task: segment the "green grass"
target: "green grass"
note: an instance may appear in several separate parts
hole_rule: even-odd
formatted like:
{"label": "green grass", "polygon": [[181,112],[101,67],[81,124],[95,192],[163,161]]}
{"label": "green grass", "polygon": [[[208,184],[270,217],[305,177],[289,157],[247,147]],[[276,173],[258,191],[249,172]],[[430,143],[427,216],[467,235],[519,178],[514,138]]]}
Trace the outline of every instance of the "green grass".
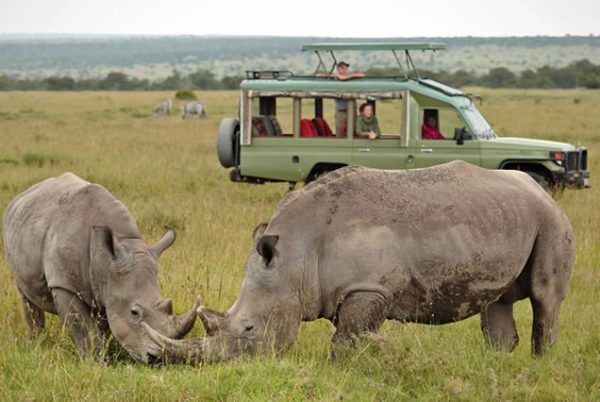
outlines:
{"label": "green grass", "polygon": [[[378,337],[363,340],[357,349],[348,351],[335,361],[328,360],[332,324],[322,321],[303,324],[295,345],[285,353],[209,366],[150,368],[125,357],[110,363],[78,358],[73,344],[55,316],[49,316],[47,329],[42,337],[29,340],[15,287],[4,256],[0,254],[0,401],[45,400],[336,400],[593,400],[600,399],[600,230],[599,163],[600,91],[540,91],[471,89],[486,97],[481,109],[501,134],[578,142],[589,146],[593,188],[585,191],[567,191],[557,197],[576,229],[578,255],[570,290],[561,312],[561,334],[557,346],[540,359],[530,357],[531,309],[527,302],[518,303],[515,312],[521,343],[513,353],[497,353],[485,347],[477,317],[448,326],[403,325],[388,321]],[[173,298],[177,312],[185,311],[199,293],[207,306],[226,310],[236,298],[243,275],[244,264],[251,247],[250,234],[256,223],[267,221],[288,187],[284,184],[257,186],[230,183],[214,152],[215,134],[221,118],[235,115],[238,97],[236,92],[197,92],[198,98],[209,106],[207,119],[182,119],[177,115],[161,118],[137,117],[145,113],[149,117],[154,104],[172,93],[0,93],[0,210],[17,194],[42,179],[68,171],[104,185],[131,210],[147,243],[160,239],[165,223],[178,228],[178,241],[161,257],[159,278],[164,296]],[[191,335],[203,332],[198,324]]]}

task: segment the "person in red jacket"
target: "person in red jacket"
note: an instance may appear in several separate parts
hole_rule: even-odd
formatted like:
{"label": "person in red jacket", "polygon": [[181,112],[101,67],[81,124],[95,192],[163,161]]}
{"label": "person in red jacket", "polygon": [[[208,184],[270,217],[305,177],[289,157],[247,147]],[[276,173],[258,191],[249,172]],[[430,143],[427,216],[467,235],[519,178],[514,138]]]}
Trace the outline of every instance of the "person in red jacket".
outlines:
{"label": "person in red jacket", "polygon": [[432,114],[430,114],[425,117],[425,124],[422,125],[422,139],[445,139],[441,132],[438,131],[437,126],[437,118]]}

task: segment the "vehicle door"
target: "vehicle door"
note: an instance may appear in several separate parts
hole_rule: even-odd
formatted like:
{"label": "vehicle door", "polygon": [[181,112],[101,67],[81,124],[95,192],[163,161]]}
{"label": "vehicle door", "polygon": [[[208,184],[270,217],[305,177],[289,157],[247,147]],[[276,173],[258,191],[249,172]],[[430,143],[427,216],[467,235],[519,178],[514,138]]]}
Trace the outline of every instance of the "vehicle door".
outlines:
{"label": "vehicle door", "polygon": [[[441,164],[455,160],[463,160],[476,165],[481,165],[481,145],[479,139],[469,131],[468,127],[459,111],[451,106],[446,108],[427,109],[421,110],[421,124],[425,124],[425,119],[427,115],[427,111],[435,111],[438,117],[437,120],[438,130],[443,135],[444,139],[429,139],[423,138],[423,135],[417,135],[417,139],[414,143],[414,151],[415,167],[419,168],[428,167]],[[454,137],[462,137],[462,139]]]}
{"label": "vehicle door", "polygon": [[[352,141],[352,164],[381,169],[402,169],[406,168],[406,156],[407,152],[406,139],[401,134],[405,129],[402,118],[404,105],[402,99],[386,99],[375,102],[371,102],[376,112],[375,115],[378,121],[381,132],[381,135],[375,139],[370,139],[364,136],[360,136],[355,132]],[[359,113],[357,119],[361,118]]]}

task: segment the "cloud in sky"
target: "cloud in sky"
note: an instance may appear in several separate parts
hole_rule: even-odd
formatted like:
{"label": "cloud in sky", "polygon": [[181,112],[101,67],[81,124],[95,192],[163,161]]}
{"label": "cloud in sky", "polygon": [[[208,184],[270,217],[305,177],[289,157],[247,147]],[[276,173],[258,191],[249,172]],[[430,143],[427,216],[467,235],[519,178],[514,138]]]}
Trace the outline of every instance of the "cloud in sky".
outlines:
{"label": "cloud in sky", "polygon": [[600,1],[594,0],[507,0],[500,2],[490,2],[466,0],[417,2],[374,0],[358,2],[343,2],[307,0],[296,2],[277,1],[185,0],[164,1],[150,0],[105,0],[101,1],[61,0],[50,1],[42,0],[0,0],[0,33],[98,33],[129,34],[252,35],[359,37],[477,36],[587,35],[600,33]]}

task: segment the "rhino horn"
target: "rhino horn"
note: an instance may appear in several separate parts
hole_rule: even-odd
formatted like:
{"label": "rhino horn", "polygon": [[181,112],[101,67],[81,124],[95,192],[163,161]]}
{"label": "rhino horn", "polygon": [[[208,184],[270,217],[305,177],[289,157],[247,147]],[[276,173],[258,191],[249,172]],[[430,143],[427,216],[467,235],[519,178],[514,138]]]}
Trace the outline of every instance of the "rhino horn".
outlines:
{"label": "rhino horn", "polygon": [[174,337],[176,339],[183,338],[186,334],[190,332],[194,325],[196,318],[196,311],[199,307],[201,298],[197,297],[193,306],[187,313],[173,317]]}
{"label": "rhino horn", "polygon": [[176,238],[176,233],[174,229],[168,226],[166,228],[166,232],[162,238],[153,246],[149,249],[151,253],[157,261],[160,256],[164,251],[166,249],[172,245]]}
{"label": "rhino horn", "polygon": [[200,337],[183,340],[177,340],[171,339],[161,334],[155,330],[145,322],[141,322],[142,327],[153,342],[161,348],[163,353],[162,360],[168,363],[180,363],[185,362],[198,363],[203,361],[202,354],[203,356],[204,338]]}
{"label": "rhino horn", "polygon": [[224,326],[225,314],[213,310],[202,306],[197,309],[197,312],[200,317],[205,329],[208,336],[212,336],[217,334],[222,327]]}

